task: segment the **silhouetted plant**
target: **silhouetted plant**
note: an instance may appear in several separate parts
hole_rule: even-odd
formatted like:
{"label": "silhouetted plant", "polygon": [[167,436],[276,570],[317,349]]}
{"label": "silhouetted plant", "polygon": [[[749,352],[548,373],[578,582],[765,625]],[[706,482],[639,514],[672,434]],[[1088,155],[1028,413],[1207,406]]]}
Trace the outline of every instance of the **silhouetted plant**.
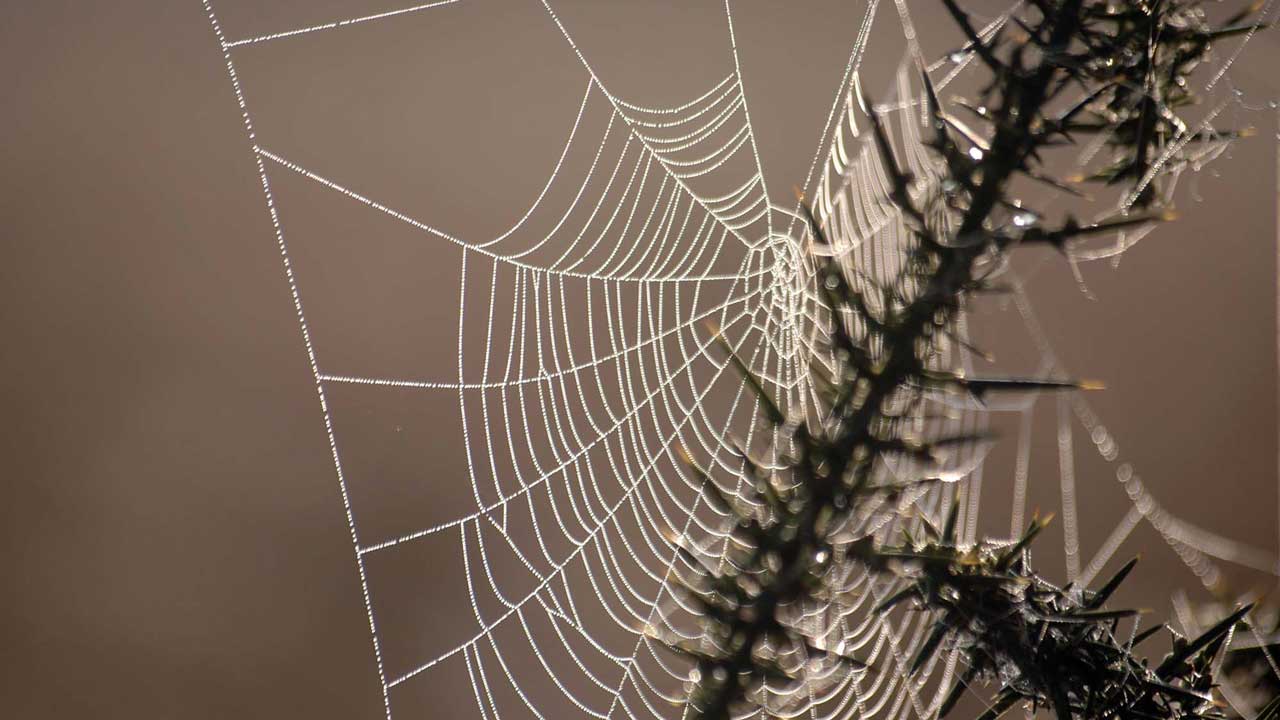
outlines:
{"label": "silhouetted plant", "polygon": [[[1239,716],[1252,717],[1255,712],[1260,717],[1266,716],[1263,710],[1270,706],[1270,713],[1280,713],[1280,674],[1277,670],[1277,660],[1280,656],[1280,607],[1257,608],[1249,613],[1237,627],[1233,641],[1225,652],[1218,672],[1221,684],[1228,686],[1223,692],[1231,694],[1232,703]],[[1199,606],[1196,614],[1201,617],[1191,622],[1212,622],[1230,612],[1228,604],[1222,600]]]}
{"label": "silhouetted plant", "polygon": [[[975,55],[990,78],[976,103],[955,103],[976,117],[983,130],[973,130],[943,109],[926,72],[921,72],[922,98],[929,121],[929,146],[944,182],[927,185],[900,169],[880,115],[865,107],[894,205],[912,236],[901,275],[879,283],[834,259],[822,223],[806,205],[817,291],[829,315],[821,340],[836,369],[815,365],[810,374],[819,400],[806,414],[786,412],[742,361],[729,354],[759,398],[766,421],[777,433],[781,472],[740,449],[749,495],[732,498],[704,475],[709,501],[738,518],[722,563],[712,568],[687,551],[685,560],[698,571],[683,591],[706,619],[705,642],[668,642],[698,666],[691,704],[701,718],[722,720],[747,707],[764,682],[805,682],[804,656],[831,659],[857,672],[893,672],[893,668],[871,668],[828,635],[816,635],[800,618],[843,600],[832,571],[853,562],[901,587],[874,612],[908,607],[933,614],[933,629],[906,671],[916,673],[945,646],[960,654],[961,679],[937,711],[945,716],[975,679],[998,683],[999,689],[982,720],[992,720],[1019,703],[1050,707],[1058,717],[1154,719],[1215,717],[1212,670],[1230,630],[1249,608],[1238,609],[1198,638],[1175,638],[1173,650],[1152,667],[1135,655],[1137,645],[1163,627],[1158,625],[1127,640],[1117,639],[1117,624],[1137,613],[1105,607],[1133,563],[1097,590],[1056,586],[1033,570],[1027,548],[1047,520],[1036,519],[1016,544],[959,543],[954,506],[940,528],[923,518],[921,535],[888,542],[874,532],[903,512],[896,502],[906,494],[941,482],[934,469],[949,448],[986,440],[976,435],[926,436],[917,421],[939,397],[1076,389],[1088,384],[1060,379],[974,378],[954,372],[939,360],[944,345],[975,351],[957,338],[954,321],[972,296],[997,291],[986,270],[1018,247],[1037,244],[1064,249],[1090,236],[1169,219],[1169,179],[1189,158],[1188,143],[1234,138],[1230,130],[1192,130],[1177,110],[1193,101],[1188,78],[1216,40],[1248,30],[1251,7],[1219,26],[1209,26],[1200,1],[1033,0],[995,37],[984,41],[955,0],[940,0],[969,42],[959,53]],[[1084,135],[1102,135],[1109,150],[1103,166],[1089,178],[1121,189],[1121,210],[1110,220],[1084,225],[1070,217],[1050,226],[1046,215],[1010,193],[1015,179],[1030,178],[1059,192],[1078,194],[1070,182],[1047,169],[1044,153]],[[921,472],[902,480],[884,468],[904,459]]]}

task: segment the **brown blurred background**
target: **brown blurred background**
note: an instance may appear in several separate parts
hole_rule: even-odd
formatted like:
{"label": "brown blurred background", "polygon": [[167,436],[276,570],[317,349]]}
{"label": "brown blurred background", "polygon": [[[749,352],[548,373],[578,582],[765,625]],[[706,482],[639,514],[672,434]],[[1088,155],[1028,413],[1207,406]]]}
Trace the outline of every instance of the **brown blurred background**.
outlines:
{"label": "brown blurred background", "polygon": [[[0,714],[13,717],[379,718],[383,709],[348,532],[307,361],[245,132],[220,51],[200,1],[87,3],[51,0],[7,5],[0,35],[7,98],[0,122],[3,167],[0,397],[3,401],[4,533],[8,562],[0,605]],[[1035,273],[1031,291],[1065,367],[1108,383],[1091,401],[1149,487],[1173,513],[1274,554],[1277,549],[1276,197],[1275,78],[1280,42],[1271,32],[1255,38],[1230,76],[1243,97],[1224,117],[1262,130],[1188,185],[1181,221],[1136,246],[1116,268],[1094,264],[1084,270],[1095,301],[1083,296],[1064,263],[1047,262]],[[540,187],[582,93],[582,67],[537,2],[466,0],[437,10],[238,49],[235,58],[264,147],[357,184],[379,200],[470,238],[510,225]],[[865,9],[863,2],[740,0],[732,5],[746,93],[771,194],[782,205],[803,180]],[[298,238],[341,235],[349,254],[324,267],[298,253],[303,296],[352,327],[357,350],[377,355],[389,374],[408,363],[448,363],[457,334],[451,292],[424,301],[412,319],[341,314],[353,282],[430,290],[438,263],[428,245],[414,268],[388,267],[355,251],[371,234],[405,232],[282,176],[277,193]],[[733,69],[722,4],[717,2],[558,2],[552,3],[605,84],[630,102],[660,106],[694,96]],[[225,0],[214,5],[229,40],[395,9],[389,0],[292,0],[270,4]],[[1173,553],[1144,525],[1124,551],[1147,550],[1147,560],[1125,599],[1169,612],[1169,591],[1197,584]],[[936,2],[909,2],[927,50],[944,53],[955,39]],[[1127,508],[1113,486],[1108,504],[1084,511],[1082,534],[1092,549]],[[866,88],[882,87],[899,54],[879,56],[873,36]],[[1058,471],[1050,437],[1035,454],[1051,505]],[[471,716],[468,695],[440,689],[436,717]],[[1116,485],[1110,470],[1080,461],[1077,482]],[[902,35],[887,3],[875,31]],[[412,442],[443,442],[420,417]],[[404,345],[359,342],[368,326]],[[985,0],[971,5],[992,15],[1002,6]]]}

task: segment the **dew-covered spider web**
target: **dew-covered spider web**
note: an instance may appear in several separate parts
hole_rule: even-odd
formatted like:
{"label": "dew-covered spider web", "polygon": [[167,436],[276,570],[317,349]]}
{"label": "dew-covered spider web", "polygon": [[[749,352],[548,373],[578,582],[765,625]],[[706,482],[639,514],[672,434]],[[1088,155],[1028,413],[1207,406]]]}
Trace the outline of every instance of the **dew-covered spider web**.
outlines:
{"label": "dew-covered spider web", "polygon": [[[241,111],[314,380],[352,543],[386,717],[402,719],[459,708],[477,718],[686,718],[692,667],[662,647],[667,639],[700,640],[697,614],[672,588],[691,571],[678,545],[712,565],[723,560],[731,519],[708,504],[681,456],[687,452],[728,493],[740,488],[742,466],[734,447],[773,448],[758,426],[756,400],[713,340],[717,330],[793,412],[813,402],[810,371],[827,362],[816,340],[827,318],[815,288],[799,206],[772,201],[762,165],[735,34],[733,2],[723,5],[723,34],[705,41],[724,48],[722,73],[699,92],[658,106],[635,103],[613,91],[554,0],[529,2],[578,67],[577,88],[542,188],[530,199],[497,193],[489,199],[516,220],[486,236],[461,235],[399,202],[390,185],[329,170],[324,147],[294,152],[287,121],[259,132],[258,107],[271,101],[267,91],[254,95],[253,72],[267,72],[266,48],[445,20],[474,0],[449,0],[316,20],[241,35],[224,23],[219,0],[203,0]],[[1188,578],[1215,587],[1223,563],[1276,574],[1275,556],[1166,510],[1083,395],[1022,397],[1001,403],[955,403],[931,422],[947,433],[1003,429],[1001,447],[968,447],[947,462],[946,483],[903,499],[904,517],[938,518],[958,489],[965,540],[1014,537],[1030,518],[1034,437],[1049,433],[1066,579],[1083,584],[1099,579],[1139,527],[1152,528],[1185,564]],[[803,186],[842,260],[872,279],[894,276],[910,237],[889,198],[888,179],[859,110],[869,40],[887,34],[898,40],[901,69],[874,91],[900,161],[922,187],[942,180],[920,137],[923,121],[917,68],[924,64],[938,89],[964,83],[974,64],[963,48],[920,48],[908,3],[868,0],[848,35],[850,52]],[[894,584],[851,567],[838,581],[850,601],[811,619],[820,636],[887,672],[872,673],[812,659],[804,684],[767,685],[758,702],[782,717],[931,717],[952,679],[957,656],[940,653],[921,679],[903,672],[930,628],[922,613],[872,614]],[[1035,360],[1027,374],[1067,376],[1022,283],[1024,267],[999,267],[1011,294],[1000,302],[999,329],[1023,340]],[[1195,171],[1226,147],[1200,131],[1239,100],[1228,96],[1165,150],[1163,160]],[[396,324],[361,310],[360,303],[404,290],[433,292],[431,303],[405,303],[414,324]],[[1091,492],[1124,509],[1107,533],[1082,537],[1080,507]],[[1117,256],[1145,234],[1133,231],[1074,251],[1072,267]],[[387,336],[429,332],[428,350],[372,361]],[[307,237],[323,230],[347,236],[344,254],[313,261]],[[432,174],[431,147],[460,140],[424,127],[419,172]],[[349,270],[361,283],[351,297],[328,295],[325,278]],[[972,372],[973,356],[953,346],[946,362]],[[1218,83],[1237,54],[1217,58],[1208,84]],[[361,132],[378,133],[378,107],[368,107]],[[1006,13],[987,18],[987,37],[1009,22]],[[465,112],[449,98],[433,98],[443,112]],[[435,72],[467,75],[464,60]]]}

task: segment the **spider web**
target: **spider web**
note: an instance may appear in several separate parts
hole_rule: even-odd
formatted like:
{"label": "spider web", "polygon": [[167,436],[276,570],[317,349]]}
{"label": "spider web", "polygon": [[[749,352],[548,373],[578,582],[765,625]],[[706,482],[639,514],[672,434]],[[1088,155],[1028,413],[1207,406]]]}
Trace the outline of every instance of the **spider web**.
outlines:
{"label": "spider web", "polygon": [[[713,326],[789,406],[802,409],[813,399],[807,368],[832,361],[815,348],[826,319],[805,254],[799,210],[771,203],[745,93],[731,3],[725,2],[726,75],[696,96],[662,108],[634,104],[610,91],[548,0],[541,6],[580,63],[585,87],[555,166],[532,204],[510,228],[485,239],[460,237],[271,149],[271,138],[259,139],[235,60],[265,44],[434,12],[468,0],[444,0],[239,39],[225,36],[211,0],[202,0],[243,117],[314,381],[353,547],[387,719],[417,714],[414,703],[467,694],[477,718],[685,718],[693,668],[664,650],[659,639],[700,640],[697,612],[671,590],[691,569],[679,548],[711,564],[724,561],[730,526],[683,470],[686,451],[729,493],[741,488],[741,468],[733,446],[774,447],[755,430],[756,402],[713,343]],[[339,203],[353,204],[457,252],[456,326],[435,328],[441,336],[456,332],[456,373],[449,377],[383,376],[326,364],[326,348],[315,340],[274,187],[288,178],[301,178]],[[1120,454],[1117,442],[1082,396],[1053,399],[1029,397],[997,406],[951,405],[936,434],[979,431],[1001,421],[1016,427],[1010,538],[1025,525],[1034,411],[1038,403],[1055,402],[1067,579],[1084,584],[1094,580],[1138,526],[1149,523],[1206,587],[1216,584],[1222,560],[1275,574],[1275,557],[1186,522],[1167,511]],[[894,22],[879,20],[880,0],[869,0],[804,187],[834,242],[834,252],[872,280],[896,276],[911,238],[890,201],[886,173],[858,118],[860,71],[871,32],[901,32],[908,55],[882,105],[900,162],[925,186],[942,181],[921,142],[922,102],[910,69],[925,63],[905,1],[892,3]],[[874,615],[868,610],[894,590],[893,583],[849,567],[835,583],[851,601],[808,618],[816,635],[896,672],[865,673],[810,659],[802,687],[766,686],[757,701],[781,717],[931,716],[950,682],[957,656],[938,655],[919,681],[904,674],[930,623],[918,614]],[[455,448],[466,473],[376,482],[427,482],[462,498],[393,532],[368,529],[348,471],[356,424],[334,398],[371,398],[389,395],[409,403],[426,396],[449,404],[461,436]],[[1102,542],[1081,544],[1075,471],[1078,446],[1093,448],[1124,490],[1128,511]],[[979,539],[985,448],[967,448],[949,461],[947,475],[962,497],[961,527],[968,542]],[[1064,372],[1014,268],[1005,268],[1015,310],[1045,372]],[[421,547],[453,556],[428,593],[410,596],[390,578],[403,565],[421,574]],[[950,500],[951,485],[906,498],[903,508],[936,520]],[[963,75],[973,59],[962,53],[927,67],[939,89]],[[1134,232],[1074,256],[1075,263],[1111,258],[1142,238]],[[396,622],[414,612],[453,618],[439,633]],[[968,370],[969,355],[952,350],[942,362]],[[1194,128],[1163,156],[1170,160],[1201,128]],[[464,601],[465,615],[443,608],[451,595]],[[1207,142],[1200,160],[1211,160],[1222,146]],[[981,30],[989,36],[1007,21],[1006,13]],[[1224,60],[1214,84],[1238,54]]]}

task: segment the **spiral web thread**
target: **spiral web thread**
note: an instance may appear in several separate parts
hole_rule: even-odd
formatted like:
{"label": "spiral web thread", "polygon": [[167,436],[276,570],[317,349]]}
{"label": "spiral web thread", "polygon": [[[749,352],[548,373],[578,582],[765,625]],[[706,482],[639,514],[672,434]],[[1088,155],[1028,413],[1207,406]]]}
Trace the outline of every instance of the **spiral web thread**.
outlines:
{"label": "spiral web thread", "polygon": [[[772,448],[756,431],[755,400],[713,344],[712,324],[794,412],[812,402],[809,367],[829,365],[816,340],[827,318],[813,285],[797,210],[770,203],[752,127],[728,1],[726,76],[697,97],[665,108],[633,105],[607,89],[548,0],[541,5],[583,66],[585,88],[561,155],[537,199],[511,228],[489,239],[460,238],[275,152],[257,134],[234,59],[262,44],[448,9],[462,0],[446,0],[242,39],[225,36],[211,0],[202,0],[239,102],[313,375],[352,541],[387,718],[399,717],[404,692],[434,697],[466,693],[478,718],[673,718],[686,716],[691,667],[661,646],[672,639],[699,642],[699,620],[674,589],[691,570],[679,546],[709,565],[724,561],[730,519],[706,504],[679,455],[687,451],[728,493],[740,488],[742,473],[732,443]],[[304,310],[306,278],[297,276],[271,182],[287,176],[306,178],[339,203],[352,203],[403,224],[426,240],[459,249],[456,377],[373,377],[324,363]],[[433,477],[433,482],[469,485],[471,510],[394,535],[365,536],[342,459],[344,418],[329,398],[335,393],[394,393],[410,400],[428,393],[455,403],[468,477]],[[1149,522],[1206,587],[1215,583],[1222,560],[1275,574],[1275,558],[1174,517],[1153,496],[1083,397],[1058,400],[1061,497],[1069,578],[1084,584],[1095,578],[1135,528]],[[870,674],[808,660],[805,683],[765,686],[757,702],[783,717],[930,717],[951,680],[957,657],[940,654],[919,679],[906,680],[904,670],[929,628],[922,614],[874,615],[868,611],[894,587],[852,567],[836,583],[846,600],[795,620],[814,624],[814,634],[889,671]],[[869,1],[805,186],[840,258],[872,281],[893,278],[911,237],[890,201],[887,174],[860,126],[858,76],[880,0]],[[462,577],[441,577],[440,586],[465,589],[471,622],[454,639],[416,656],[392,653],[379,615],[384,589],[378,562],[422,543],[439,543],[461,557]],[[912,69],[923,63],[906,3],[893,3],[910,54],[880,109],[891,129],[899,161],[925,187],[940,180],[921,140],[922,106]],[[1128,512],[1091,557],[1081,555],[1073,466],[1077,445],[1093,448],[1112,467],[1130,505]],[[999,412],[1018,418],[1017,457],[1010,537],[1024,527],[1032,412],[1038,397],[997,405],[952,405],[929,434],[982,431]],[[948,461],[948,486],[903,499],[903,511],[936,520],[959,487],[964,538],[977,541],[984,449],[967,448]],[[1019,315],[1047,371],[1063,372],[1014,271],[1006,268]],[[553,185],[577,188],[546,228],[531,220]],[[939,89],[967,70],[972,57],[955,57],[928,67]],[[1111,257],[1141,238],[1131,233],[1105,248],[1077,254],[1077,263]],[[593,159],[582,178],[560,172],[567,156],[584,152]],[[464,337],[483,337],[483,355],[465,354]],[[969,355],[954,351],[941,362],[964,368]],[[466,684],[431,683],[449,668]],[[1002,14],[981,32],[994,33],[1009,17]],[[433,612],[430,595],[416,599],[422,612]],[[1222,146],[1205,142],[1206,161]]]}

